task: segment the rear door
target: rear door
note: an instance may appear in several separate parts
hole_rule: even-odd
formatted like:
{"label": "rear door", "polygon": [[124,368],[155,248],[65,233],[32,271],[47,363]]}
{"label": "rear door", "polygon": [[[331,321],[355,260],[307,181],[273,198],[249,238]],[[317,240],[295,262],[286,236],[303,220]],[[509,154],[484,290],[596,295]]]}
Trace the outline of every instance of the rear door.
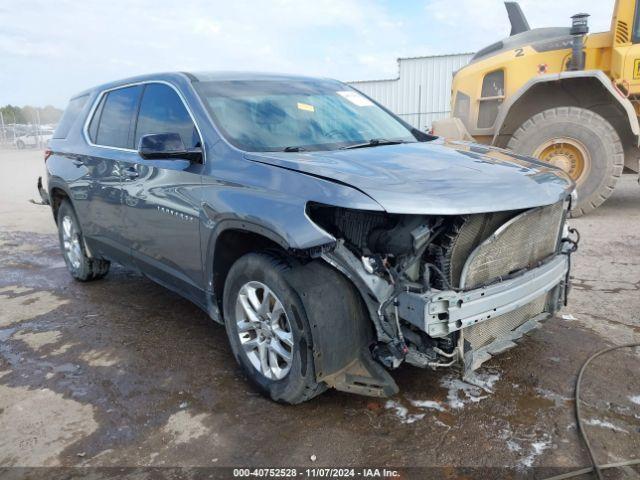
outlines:
{"label": "rear door", "polygon": [[[126,161],[123,179],[123,194],[125,214],[125,222],[133,259],[138,267],[157,281],[173,288],[196,301],[202,301],[203,281],[199,226],[201,176],[203,165],[185,160],[163,160],[143,159],[138,155]],[[148,134],[167,133],[179,133],[186,148],[200,147],[202,143],[194,122],[182,98],[172,86],[162,83],[149,83],[144,86],[134,136],[134,144],[138,145],[141,137]]]}
{"label": "rear door", "polygon": [[91,146],[90,154],[79,160],[87,170],[84,200],[81,205],[79,214],[85,234],[96,249],[109,258],[126,264],[129,260],[129,242],[124,222],[122,187],[122,180],[126,166],[137,158],[137,151],[133,149],[135,119],[143,86],[135,85],[114,89],[103,93],[92,112],[87,130],[88,140]]}

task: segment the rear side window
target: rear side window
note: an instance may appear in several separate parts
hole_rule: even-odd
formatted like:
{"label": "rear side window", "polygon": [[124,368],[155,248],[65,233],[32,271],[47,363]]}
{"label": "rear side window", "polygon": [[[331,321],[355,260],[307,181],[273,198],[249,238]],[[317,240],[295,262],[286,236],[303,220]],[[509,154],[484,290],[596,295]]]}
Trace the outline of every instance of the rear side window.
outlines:
{"label": "rear side window", "polygon": [[165,133],[178,133],[182,139],[184,145],[188,148],[200,147],[200,139],[194,124],[186,108],[178,94],[170,87],[164,84],[152,83],[145,86],[138,117],[134,144],[136,148],[142,136],[150,134]]}
{"label": "rear side window", "polygon": [[133,133],[132,129],[142,86],[133,86],[110,91],[103,98],[100,105],[96,110],[89,129],[92,134],[92,141],[99,145],[121,148],[133,148]]}
{"label": "rear side window", "polygon": [[65,139],[86,103],[89,96],[88,94],[71,99],[53,135],[53,138],[60,139]]}

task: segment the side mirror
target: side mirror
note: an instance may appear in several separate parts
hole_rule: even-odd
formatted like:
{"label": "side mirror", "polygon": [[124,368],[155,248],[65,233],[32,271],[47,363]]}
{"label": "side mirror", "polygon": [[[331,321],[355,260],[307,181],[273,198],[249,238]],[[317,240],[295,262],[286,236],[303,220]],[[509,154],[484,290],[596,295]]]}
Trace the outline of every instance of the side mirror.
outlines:
{"label": "side mirror", "polygon": [[142,136],[139,143],[138,152],[140,156],[145,159],[182,159],[200,163],[202,162],[202,148],[186,149],[179,133],[160,133],[158,134],[150,134]]}

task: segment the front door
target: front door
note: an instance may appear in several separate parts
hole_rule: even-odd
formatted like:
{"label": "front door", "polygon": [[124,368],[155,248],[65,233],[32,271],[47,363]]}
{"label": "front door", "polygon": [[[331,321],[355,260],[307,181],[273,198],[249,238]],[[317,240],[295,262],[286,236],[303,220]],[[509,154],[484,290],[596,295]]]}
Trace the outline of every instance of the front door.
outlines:
{"label": "front door", "polygon": [[[123,171],[123,187],[124,223],[130,243],[132,259],[140,269],[160,283],[177,290],[196,301],[201,301],[204,289],[200,243],[199,217],[202,164],[181,160],[159,160],[136,158],[126,162]],[[195,125],[182,100],[175,90],[168,85],[160,83],[149,83],[144,85],[134,137],[134,144],[138,145],[141,137],[148,134],[167,133],[178,133],[187,149],[202,145]]]}

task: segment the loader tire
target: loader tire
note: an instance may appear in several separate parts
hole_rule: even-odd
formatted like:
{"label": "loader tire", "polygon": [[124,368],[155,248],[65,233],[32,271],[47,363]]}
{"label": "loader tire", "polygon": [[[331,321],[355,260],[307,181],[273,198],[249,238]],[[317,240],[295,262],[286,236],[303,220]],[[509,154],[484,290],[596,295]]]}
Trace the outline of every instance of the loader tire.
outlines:
{"label": "loader tire", "polygon": [[513,135],[506,146],[515,152],[536,157],[560,167],[568,173],[577,184],[578,202],[573,208],[572,217],[579,217],[592,211],[602,204],[611,194],[622,172],[624,164],[624,149],[618,133],[607,120],[592,111],[576,107],[558,107],[538,113],[526,121]]}

